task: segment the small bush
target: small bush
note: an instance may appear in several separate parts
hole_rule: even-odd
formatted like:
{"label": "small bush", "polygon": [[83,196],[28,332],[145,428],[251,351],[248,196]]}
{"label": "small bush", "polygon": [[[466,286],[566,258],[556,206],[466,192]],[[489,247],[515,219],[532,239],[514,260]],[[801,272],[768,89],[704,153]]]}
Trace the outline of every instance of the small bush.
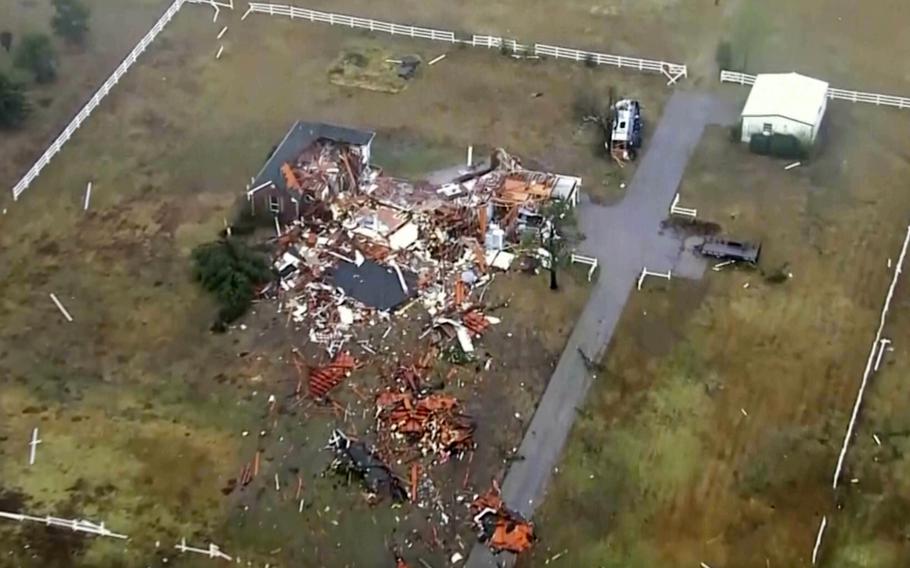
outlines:
{"label": "small bush", "polygon": [[770,138],[769,145],[769,151],[770,155],[781,158],[794,159],[804,158],[806,153],[801,142],[793,135],[773,134]]}
{"label": "small bush", "polygon": [[743,123],[739,122],[730,127],[729,134],[731,142],[738,143],[741,141],[742,133],[742,124]]}
{"label": "small bush", "polygon": [[733,55],[731,43],[728,41],[721,41],[716,48],[715,59],[717,65],[720,70],[729,70],[733,71]]}
{"label": "small bush", "polygon": [[24,87],[19,83],[14,81],[0,71],[0,129],[11,129],[20,127],[25,121],[30,113],[31,107],[25,95]]}
{"label": "small bush", "polygon": [[779,284],[785,282],[790,279],[789,263],[786,262],[778,268],[772,270],[764,275],[765,281],[774,284]]}
{"label": "small bush", "polygon": [[0,32],[0,45],[6,52],[10,52],[12,47],[13,39],[13,34],[8,31]]}
{"label": "small bush", "polygon": [[82,45],[88,33],[90,10],[81,0],[53,0],[55,11],[51,24],[56,33],[70,43]]}
{"label": "small bush", "polygon": [[770,150],[770,136],[758,133],[760,134],[753,134],[750,139],[749,147],[751,152],[761,155],[768,155]]}
{"label": "small bush", "polygon": [[251,250],[247,245],[233,239],[223,239],[218,241],[201,245],[193,250],[194,278],[207,290],[215,295],[220,305],[217,319],[212,329],[223,332],[227,325],[241,317],[248,309],[255,294],[255,288],[272,280],[273,274],[265,258]]}
{"label": "small bush", "polygon": [[750,139],[750,150],[754,153],[761,155],[769,155],[780,158],[789,159],[802,159],[807,157],[807,151],[799,139],[792,135],[778,134],[767,135],[759,133],[760,134],[753,134]]}
{"label": "small bush", "polygon": [[584,65],[589,68],[593,68],[597,67],[597,61],[594,55],[589,53],[585,57],[584,61]]}
{"label": "small bush", "polygon": [[16,51],[14,62],[15,66],[31,73],[37,83],[49,83],[55,80],[57,75],[57,54],[51,42],[50,37],[44,34],[34,33],[23,37]]}

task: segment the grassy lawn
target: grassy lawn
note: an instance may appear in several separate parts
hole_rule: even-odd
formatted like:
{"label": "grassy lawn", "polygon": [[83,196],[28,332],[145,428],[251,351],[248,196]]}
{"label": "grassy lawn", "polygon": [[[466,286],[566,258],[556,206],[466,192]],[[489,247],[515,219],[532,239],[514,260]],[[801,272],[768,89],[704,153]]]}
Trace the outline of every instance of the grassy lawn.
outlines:
{"label": "grassy lawn", "polygon": [[693,64],[693,72],[700,77],[713,76],[713,71],[701,66],[704,53],[710,66],[721,23],[727,16],[726,6],[717,6],[712,2],[687,2],[676,0],[609,0],[605,1],[567,0],[540,0],[530,3],[519,0],[504,0],[496,2],[469,0],[454,3],[440,0],[407,0],[393,3],[362,0],[312,0],[296,3],[305,7],[391,21],[398,23],[426,26],[467,33],[486,34],[517,39],[525,43],[545,43],[615,54]]}
{"label": "grassy lawn", "polygon": [[11,64],[16,47],[23,36],[29,33],[40,32],[54,36],[50,26],[53,10],[51,3],[45,0],[7,0],[0,14],[0,31],[9,30],[14,34],[13,49],[10,53],[0,49],[0,71],[11,73],[28,84],[33,113],[22,130],[4,133],[0,138],[0,186],[5,194],[25,172],[151,26],[170,2],[166,0],[84,0],[91,10],[90,31],[85,47],[72,47],[55,37],[54,44],[59,54],[58,78],[53,84],[38,85]]}

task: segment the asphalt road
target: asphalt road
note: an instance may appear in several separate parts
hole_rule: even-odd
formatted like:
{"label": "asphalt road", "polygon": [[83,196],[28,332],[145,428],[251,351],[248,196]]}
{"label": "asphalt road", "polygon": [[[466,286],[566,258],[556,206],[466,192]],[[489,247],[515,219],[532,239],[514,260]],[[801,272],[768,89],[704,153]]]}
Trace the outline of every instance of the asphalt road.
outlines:
{"label": "asphalt road", "polygon": [[[618,204],[608,207],[585,203],[578,210],[579,225],[586,238],[581,247],[582,253],[598,257],[600,264],[600,274],[584,310],[571,334],[517,453],[525,459],[513,462],[502,484],[503,499],[512,508],[530,519],[543,498],[551,474],[557,465],[576,415],[593,380],[578,350],[598,361],[605,351],[629,295],[643,267],[662,272],[669,270],[682,277],[700,278],[705,265],[687,252],[677,237],[661,233],[660,224],[665,219],[688,162],[706,126],[710,124],[732,124],[738,117],[738,108],[724,99],[696,92],[676,91],[667,104],[656,131],[646,138],[646,149],[625,196]],[[505,555],[495,558],[484,545],[477,544],[466,563],[469,568],[485,568],[510,563],[513,559]]]}

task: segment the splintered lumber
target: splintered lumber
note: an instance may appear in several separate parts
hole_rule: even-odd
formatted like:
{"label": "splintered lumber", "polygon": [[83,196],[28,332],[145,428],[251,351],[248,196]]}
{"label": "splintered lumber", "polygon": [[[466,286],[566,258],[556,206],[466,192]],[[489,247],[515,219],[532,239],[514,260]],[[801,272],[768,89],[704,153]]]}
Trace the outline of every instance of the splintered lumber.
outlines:
{"label": "splintered lumber", "polygon": [[286,186],[289,188],[297,190],[301,190],[301,185],[294,171],[290,164],[284,163],[281,167],[281,172],[285,178]]}
{"label": "splintered lumber", "polygon": [[474,247],[475,261],[478,268],[481,272],[485,273],[487,269],[486,257],[484,249],[479,243],[474,243]]}
{"label": "splintered lumber", "polygon": [[465,314],[463,318],[463,324],[468,330],[476,336],[482,335],[490,325],[490,321],[480,312],[475,310]]}
{"label": "splintered lumber", "polygon": [[51,293],[49,295],[52,300],[55,304],[59,310],[67,320],[69,323],[74,321],[72,317],[66,309],[59,300],[55,294]]}
{"label": "splintered lumber", "polygon": [[487,204],[483,204],[478,207],[477,212],[478,214],[479,232],[479,239],[484,240],[486,236],[488,223],[487,212]]}
{"label": "splintered lumber", "polygon": [[459,279],[456,281],[455,288],[455,302],[458,307],[463,304],[466,298],[466,287],[464,282]]}
{"label": "splintered lumber", "polygon": [[420,465],[416,462],[411,465],[410,473],[411,495],[411,502],[414,503],[417,501],[417,496],[419,479],[420,471]]}

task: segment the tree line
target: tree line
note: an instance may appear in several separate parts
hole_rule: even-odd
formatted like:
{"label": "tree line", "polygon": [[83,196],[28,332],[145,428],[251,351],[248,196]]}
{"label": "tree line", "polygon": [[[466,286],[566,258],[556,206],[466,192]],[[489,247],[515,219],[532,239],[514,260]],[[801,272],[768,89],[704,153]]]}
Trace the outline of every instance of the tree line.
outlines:
{"label": "tree line", "polygon": [[[0,48],[12,56],[12,65],[18,72],[8,73],[0,69],[0,129],[13,129],[21,127],[27,120],[33,108],[28,96],[27,77],[38,84],[46,84],[54,82],[57,78],[59,61],[57,50],[50,35],[38,32],[25,33],[21,38],[16,38],[12,31],[4,30],[0,32]],[[54,11],[50,24],[53,32],[69,45],[83,48],[88,38],[90,11],[82,0],[52,0]]]}

